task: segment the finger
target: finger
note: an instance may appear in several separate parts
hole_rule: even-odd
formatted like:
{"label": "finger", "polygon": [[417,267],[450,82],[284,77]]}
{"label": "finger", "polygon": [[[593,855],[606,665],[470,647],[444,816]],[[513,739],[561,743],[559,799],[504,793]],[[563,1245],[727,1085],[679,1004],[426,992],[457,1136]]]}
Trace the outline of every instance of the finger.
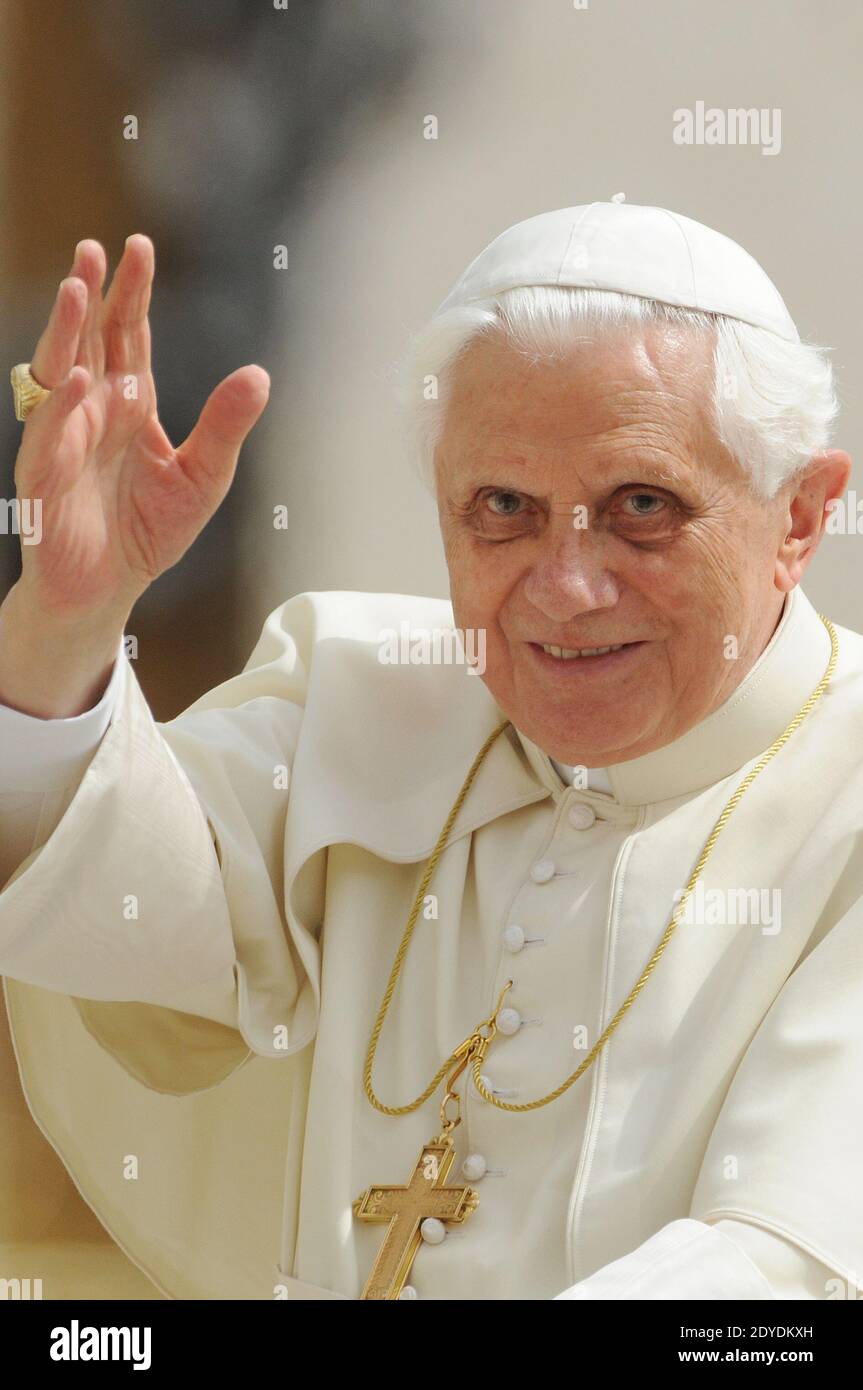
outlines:
{"label": "finger", "polygon": [[145,234],[132,234],[126,241],[123,253],[101,310],[101,332],[106,370],[126,374],[142,374],[150,371],[150,337],[148,316],[155,265],[155,253],[152,241]]}
{"label": "finger", "polygon": [[79,340],[77,361],[95,377],[100,377],[104,370],[104,354],[101,331],[102,297],[102,288],[107,268],[107,261],[104,249],[98,241],[87,238],[77,244],[73,264],[73,273],[87,284],[88,294],[87,309]]}
{"label": "finger", "polygon": [[25,424],[25,433],[32,438],[39,437],[40,446],[46,444],[52,435],[60,432],[64,421],[86,394],[91,380],[89,372],[78,364],[74,364],[67,375],[30,413]]}
{"label": "finger", "polygon": [[224,494],[230,483],[243,442],[267,404],[270,386],[269,376],[260,366],[252,365],[238,369],[222,381],[210,395],[195,425],[187,438],[176,451],[177,462],[192,480],[208,494]]}
{"label": "finger", "polygon": [[55,388],[67,375],[76,360],[80,332],[85,318],[87,303],[87,286],[79,278],[70,276],[60,282],[48,322],[39,339],[31,359],[31,373],[37,382],[50,390]]}
{"label": "finger", "polygon": [[22,441],[15,467],[15,482],[20,485],[21,479],[20,475],[22,464],[26,469],[28,460],[34,460],[50,470],[53,462],[53,454],[61,435],[66,419],[87,394],[91,380],[89,373],[79,364],[74,364],[65,378],[32,410],[25,423]]}

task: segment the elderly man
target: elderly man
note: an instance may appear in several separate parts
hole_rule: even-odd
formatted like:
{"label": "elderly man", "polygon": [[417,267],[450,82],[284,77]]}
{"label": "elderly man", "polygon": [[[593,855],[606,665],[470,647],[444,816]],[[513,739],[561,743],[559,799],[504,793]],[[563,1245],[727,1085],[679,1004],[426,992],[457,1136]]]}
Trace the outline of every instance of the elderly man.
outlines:
{"label": "elderly man", "polygon": [[148,357],[152,243],[132,236],[103,305],[104,253],[83,241],[32,360],[15,382],[26,423],[16,475],[19,496],[42,498],[43,535],[0,611],[5,854],[0,957],[22,1079],[33,1113],[119,1245],[172,1297],[742,1299],[854,1297],[863,1262],[861,1070],[863,640],[817,614],[799,586],[851,470],[848,454],[826,447],[837,405],[824,352],[802,342],[771,280],[737,244],[682,215],[613,201],[548,213],[506,230],[473,262],[415,343],[405,378],[426,478],[436,491],[453,603],[397,594],[302,592],[271,613],[245,669],[168,724],[155,724],[121,643],[126,618],[142,590],[181,555],[226,494],[243,440],[265,406],[266,374],[246,366],[216,388],[187,442],[173,449],[158,421]]}

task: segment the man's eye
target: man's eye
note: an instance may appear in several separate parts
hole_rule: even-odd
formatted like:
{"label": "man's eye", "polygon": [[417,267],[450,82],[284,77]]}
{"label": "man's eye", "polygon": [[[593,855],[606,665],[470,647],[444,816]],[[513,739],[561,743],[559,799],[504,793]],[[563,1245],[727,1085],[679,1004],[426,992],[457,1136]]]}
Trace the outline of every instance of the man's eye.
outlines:
{"label": "man's eye", "polygon": [[652,503],[660,504],[656,507],[649,509],[645,506],[636,505],[634,511],[629,515],[646,516],[653,516],[658,515],[662,508],[668,507],[664,499],[653,494],[641,493],[639,494],[631,494],[624,500],[624,504],[628,502],[633,504]]}
{"label": "man's eye", "polygon": [[[488,495],[486,501],[490,503],[502,498],[508,504],[518,504],[521,499],[519,494],[503,490],[498,490]],[[518,514],[515,507],[511,505],[508,505],[501,510],[492,507],[493,515],[504,517]]]}

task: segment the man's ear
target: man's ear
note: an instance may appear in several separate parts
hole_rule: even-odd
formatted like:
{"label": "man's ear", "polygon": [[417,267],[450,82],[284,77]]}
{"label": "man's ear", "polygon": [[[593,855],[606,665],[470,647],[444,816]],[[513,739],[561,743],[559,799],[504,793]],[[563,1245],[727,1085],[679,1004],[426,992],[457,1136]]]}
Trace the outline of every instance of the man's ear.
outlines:
{"label": "man's ear", "polygon": [[788,485],[783,513],[785,534],[777,551],[775,574],[775,586],[785,593],[796,587],[815,554],[826,525],[828,506],[844,494],[852,468],[852,460],[846,452],[835,448],[813,456],[804,472]]}

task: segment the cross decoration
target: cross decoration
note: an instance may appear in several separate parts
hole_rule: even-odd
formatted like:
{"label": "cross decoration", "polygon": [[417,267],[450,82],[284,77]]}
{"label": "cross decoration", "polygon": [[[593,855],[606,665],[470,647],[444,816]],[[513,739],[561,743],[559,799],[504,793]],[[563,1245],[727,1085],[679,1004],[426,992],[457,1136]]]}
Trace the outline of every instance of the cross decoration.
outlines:
{"label": "cross decoration", "polygon": [[454,1145],[448,1135],[442,1135],[422,1148],[409,1182],[405,1185],[368,1187],[352,1205],[354,1216],[361,1220],[373,1222],[389,1222],[389,1227],[361,1295],[362,1300],[397,1300],[408,1277],[415,1256],[422,1242],[421,1223],[425,1218],[434,1217],[443,1222],[461,1224],[479,1203],[478,1194],[469,1186],[446,1186],[445,1182],[454,1159]]}
{"label": "cross decoration", "polygon": [[[451,1133],[461,1122],[460,1096],[452,1089],[458,1077],[472,1064],[477,1072],[496,1031],[496,1016],[505,995],[514,982],[509,979],[501,992],[494,1014],[480,1024],[456,1049],[451,1059],[457,1063],[447,1080],[445,1093],[440,1108],[441,1132],[422,1148],[408,1184],[395,1186],[370,1185],[352,1204],[353,1215],[361,1221],[389,1222],[387,1231],[361,1295],[362,1300],[398,1300],[422,1240],[421,1222],[429,1218],[460,1225],[479,1204],[479,1195],[468,1186],[446,1187],[446,1180],[455,1156]],[[450,1102],[456,1106],[456,1116],[447,1115]]]}

